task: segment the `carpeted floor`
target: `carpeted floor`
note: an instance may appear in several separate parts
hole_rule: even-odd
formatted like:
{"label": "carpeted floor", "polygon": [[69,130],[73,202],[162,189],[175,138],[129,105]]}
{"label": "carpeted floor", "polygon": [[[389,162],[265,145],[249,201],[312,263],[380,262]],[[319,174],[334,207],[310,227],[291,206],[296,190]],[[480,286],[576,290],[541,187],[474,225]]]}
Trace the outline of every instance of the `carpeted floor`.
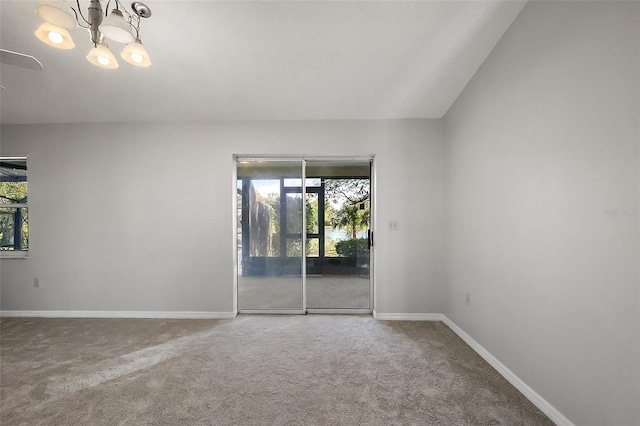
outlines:
{"label": "carpeted floor", "polygon": [[5,318],[0,320],[0,423],[6,425],[339,425],[545,425],[553,423],[547,418],[441,322],[379,322],[368,316],[308,316],[240,316],[233,320],[174,320],[46,319]]}

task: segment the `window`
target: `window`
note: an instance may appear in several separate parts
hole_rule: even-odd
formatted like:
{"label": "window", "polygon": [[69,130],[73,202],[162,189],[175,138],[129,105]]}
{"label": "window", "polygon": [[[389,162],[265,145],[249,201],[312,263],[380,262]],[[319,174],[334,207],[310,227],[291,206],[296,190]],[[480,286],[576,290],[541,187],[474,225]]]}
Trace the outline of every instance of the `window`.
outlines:
{"label": "window", "polygon": [[27,159],[23,157],[0,157],[0,257],[21,257],[25,256],[29,248],[27,179]]}

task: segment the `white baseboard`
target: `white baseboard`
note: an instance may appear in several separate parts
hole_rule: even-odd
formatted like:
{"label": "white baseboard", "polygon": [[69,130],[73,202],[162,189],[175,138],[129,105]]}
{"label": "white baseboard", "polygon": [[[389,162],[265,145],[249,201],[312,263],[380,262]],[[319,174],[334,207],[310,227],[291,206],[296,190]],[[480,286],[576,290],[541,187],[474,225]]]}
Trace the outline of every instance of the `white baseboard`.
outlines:
{"label": "white baseboard", "polygon": [[5,310],[0,312],[0,317],[32,317],[55,318],[153,318],[176,319],[234,319],[238,312],[203,312],[181,311],[84,311],[55,311],[51,310],[39,311]]}
{"label": "white baseboard", "polygon": [[374,310],[373,313],[374,318],[378,320],[387,320],[410,321],[443,321],[443,314],[437,313],[379,313]]}
{"label": "white baseboard", "polygon": [[473,349],[528,399],[555,423],[559,426],[573,426],[575,425],[559,411],[518,377],[508,368],[446,316],[442,315],[442,321],[455,333]]}

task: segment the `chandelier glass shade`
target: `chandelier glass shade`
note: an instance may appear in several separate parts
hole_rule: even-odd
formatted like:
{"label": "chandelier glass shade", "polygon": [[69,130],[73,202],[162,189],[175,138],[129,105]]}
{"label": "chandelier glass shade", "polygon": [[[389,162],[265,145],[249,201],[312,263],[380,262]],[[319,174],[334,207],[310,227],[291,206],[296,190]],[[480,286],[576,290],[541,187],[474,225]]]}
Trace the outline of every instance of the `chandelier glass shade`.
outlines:
{"label": "chandelier glass shade", "polygon": [[146,50],[141,43],[139,39],[137,39],[133,42],[128,44],[123,50],[120,55],[125,61],[132,65],[142,67],[149,67],[151,63],[149,56]]}
{"label": "chandelier glass shade", "polygon": [[121,11],[114,9],[102,22],[102,23],[99,27],[100,32],[108,39],[121,43],[128,43],[133,42],[135,38],[131,31],[131,27],[129,23],[127,23]]}
{"label": "chandelier glass shade", "polygon": [[85,13],[80,4],[80,0],[75,0],[76,7],[68,6],[65,0],[56,0],[36,7],[38,16],[45,21],[35,33],[36,37],[45,44],[60,49],[72,49],[76,46],[68,30],[73,29],[79,26],[89,31],[93,47],[86,57],[89,62],[99,67],[107,69],[115,69],[119,67],[117,60],[109,48],[107,40],[126,45],[120,55],[125,61],[134,66],[141,67],[148,67],[152,64],[149,56],[140,39],[140,19],[151,17],[151,11],[145,4],[138,2],[132,2],[131,7],[132,13],[128,12],[119,0],[108,0],[107,7],[113,3],[113,8],[110,13],[104,13],[100,0],[91,0],[88,8]]}
{"label": "chandelier glass shade", "polygon": [[115,57],[109,48],[105,45],[98,45],[92,49],[86,57],[89,62],[99,67],[107,69],[117,69],[119,65]]}
{"label": "chandelier glass shade", "polygon": [[53,4],[42,4],[37,9],[37,14],[41,19],[54,25],[60,27],[67,29],[72,29],[77,28],[78,24],[75,18],[65,11],[59,7]]}
{"label": "chandelier glass shade", "polygon": [[61,49],[73,49],[75,45],[67,29],[52,24],[48,22],[44,22],[36,31],[35,34],[38,39],[49,46]]}

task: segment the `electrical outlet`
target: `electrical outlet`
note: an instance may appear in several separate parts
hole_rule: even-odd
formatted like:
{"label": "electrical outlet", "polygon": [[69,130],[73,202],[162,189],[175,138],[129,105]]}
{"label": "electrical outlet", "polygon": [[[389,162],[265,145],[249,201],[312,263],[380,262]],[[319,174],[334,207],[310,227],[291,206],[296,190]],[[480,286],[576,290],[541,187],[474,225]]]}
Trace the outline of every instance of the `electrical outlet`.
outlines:
{"label": "electrical outlet", "polygon": [[466,293],[466,295],[465,300],[467,305],[470,305],[471,303],[471,297],[470,293]]}
{"label": "electrical outlet", "polygon": [[388,228],[389,230],[394,231],[398,231],[399,227],[398,222],[397,220],[391,220],[393,221],[389,221]]}
{"label": "electrical outlet", "polygon": [[33,285],[35,288],[39,288],[40,287],[40,283],[39,278],[35,277],[33,281]]}

